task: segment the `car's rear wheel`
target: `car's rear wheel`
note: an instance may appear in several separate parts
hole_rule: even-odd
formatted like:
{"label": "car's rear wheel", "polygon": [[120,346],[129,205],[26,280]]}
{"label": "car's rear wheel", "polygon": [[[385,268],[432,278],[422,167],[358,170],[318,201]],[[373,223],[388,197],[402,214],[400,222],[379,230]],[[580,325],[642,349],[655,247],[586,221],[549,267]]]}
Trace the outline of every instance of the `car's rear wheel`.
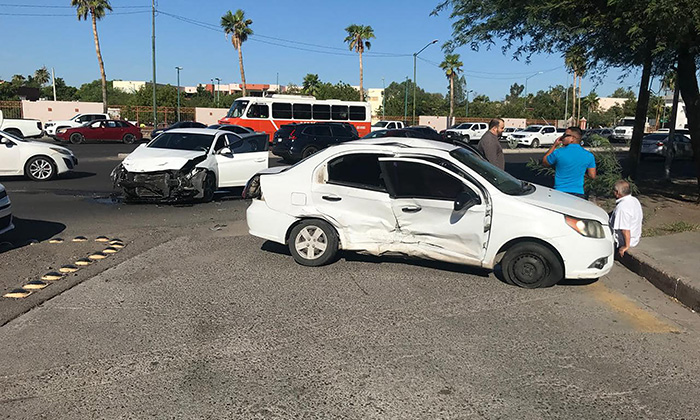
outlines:
{"label": "car's rear wheel", "polygon": [[314,146],[309,146],[305,148],[302,153],[302,158],[306,158],[318,152],[318,149]]}
{"label": "car's rear wheel", "polygon": [[506,280],[512,284],[525,288],[535,288],[550,287],[562,280],[564,273],[563,265],[557,256],[549,249],[543,245],[532,242],[524,242],[515,245],[507,251],[501,263],[502,271]]}
{"label": "car's rear wheel", "polygon": [[211,202],[214,198],[215,193],[216,189],[216,178],[212,173],[208,173],[205,177],[203,184],[203,195],[201,201],[204,202]]}
{"label": "car's rear wheel", "polygon": [[534,139],[532,142],[531,147],[534,148],[538,148],[540,145],[540,143],[538,139]]}
{"label": "car's rear wheel", "polygon": [[45,156],[35,156],[28,160],[25,166],[25,173],[27,177],[34,181],[47,181],[53,178],[56,174],[56,167],[53,161],[49,158]]}
{"label": "car's rear wheel", "polygon": [[518,147],[518,141],[515,139],[509,139],[508,142],[508,146],[510,149],[514,149]]}
{"label": "car's rear wheel", "polygon": [[137,137],[130,133],[128,133],[124,135],[122,139],[125,144],[131,144],[135,142],[136,138]]}
{"label": "car's rear wheel", "polygon": [[469,135],[464,135],[462,138],[462,140],[465,144],[469,145],[471,140]]}
{"label": "car's rear wheel", "polygon": [[82,143],[85,139],[83,135],[79,133],[72,133],[69,138],[70,142],[73,144],[78,144]]}
{"label": "car's rear wheel", "polygon": [[339,241],[337,234],[334,228],[324,221],[315,219],[302,221],[292,229],[288,242],[289,249],[296,262],[305,266],[319,266],[327,264],[337,255]]}

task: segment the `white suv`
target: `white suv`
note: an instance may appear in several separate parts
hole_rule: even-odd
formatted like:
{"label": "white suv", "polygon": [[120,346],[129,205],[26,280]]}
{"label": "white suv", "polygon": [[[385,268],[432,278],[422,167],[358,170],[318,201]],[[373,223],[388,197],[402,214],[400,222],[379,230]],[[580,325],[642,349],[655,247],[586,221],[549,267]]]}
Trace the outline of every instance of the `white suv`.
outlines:
{"label": "white suv", "polygon": [[53,137],[58,141],[56,134],[59,129],[64,128],[73,128],[82,126],[83,124],[97,120],[105,120],[110,119],[109,114],[99,113],[91,113],[89,114],[77,114],[69,120],[61,121],[50,121],[45,124],[44,128],[46,135]]}
{"label": "white suv", "polygon": [[481,138],[488,130],[488,124],[484,123],[462,123],[454,127],[446,130],[446,134],[452,133],[457,135],[461,140],[467,144],[471,142],[478,142]]}
{"label": "white suv", "polygon": [[513,133],[509,138],[518,144],[535,148],[546,145],[552,145],[561,134],[557,132],[557,130],[554,126],[542,125],[532,125],[525,128],[524,130]]}
{"label": "white suv", "polygon": [[506,280],[521,287],[533,288],[551,286],[565,278],[598,278],[609,272],[613,264],[613,242],[606,212],[588,201],[548,188],[520,181],[465,149],[441,142],[404,138],[383,138],[349,142],[323,150],[291,167],[275,167],[259,173],[248,182],[243,195],[253,200],[246,213],[250,234],[288,246],[294,259],[302,265],[317,266],[332,262],[340,248],[379,256],[389,254],[457,263],[492,269],[500,263]]}

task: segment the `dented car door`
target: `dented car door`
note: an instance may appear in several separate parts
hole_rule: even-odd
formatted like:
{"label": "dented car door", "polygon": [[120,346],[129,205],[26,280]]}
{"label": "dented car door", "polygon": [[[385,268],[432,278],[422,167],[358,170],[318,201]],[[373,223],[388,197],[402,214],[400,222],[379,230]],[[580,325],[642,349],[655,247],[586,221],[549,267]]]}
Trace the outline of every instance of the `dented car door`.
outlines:
{"label": "dented car door", "polygon": [[[402,244],[408,249],[412,250],[411,255],[422,258],[443,260],[480,266],[485,252],[487,236],[486,229],[486,197],[476,188],[446,169],[432,162],[409,158],[380,158],[382,170],[392,197],[392,209],[400,230]],[[465,196],[474,198],[467,205],[458,210],[456,204],[459,198]]]}
{"label": "dented car door", "polygon": [[[218,187],[227,187],[244,186],[251,176],[260,171],[268,167],[268,155],[267,151],[258,151],[258,143],[253,135],[244,138],[232,133],[219,135],[214,152],[218,171]],[[225,146],[231,152],[224,154],[220,153]]]}

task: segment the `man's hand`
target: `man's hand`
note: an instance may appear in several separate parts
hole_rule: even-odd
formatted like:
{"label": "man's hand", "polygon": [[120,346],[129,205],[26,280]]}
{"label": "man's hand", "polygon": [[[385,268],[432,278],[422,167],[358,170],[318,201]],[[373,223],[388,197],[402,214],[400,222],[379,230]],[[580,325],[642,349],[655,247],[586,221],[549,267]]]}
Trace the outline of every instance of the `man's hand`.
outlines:
{"label": "man's hand", "polygon": [[553,147],[557,147],[562,144],[562,143],[564,136],[560,136],[560,137],[556,139],[553,145]]}
{"label": "man's hand", "polygon": [[624,246],[623,246],[618,249],[618,253],[621,259],[623,257],[626,252],[629,248],[630,247]]}

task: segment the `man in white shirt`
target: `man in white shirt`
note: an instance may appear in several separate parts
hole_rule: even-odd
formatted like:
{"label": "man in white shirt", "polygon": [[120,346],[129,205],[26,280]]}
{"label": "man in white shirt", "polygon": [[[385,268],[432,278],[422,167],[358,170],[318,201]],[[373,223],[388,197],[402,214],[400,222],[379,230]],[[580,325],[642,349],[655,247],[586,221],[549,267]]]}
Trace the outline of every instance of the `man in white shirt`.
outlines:
{"label": "man in white shirt", "polygon": [[622,257],[628,249],[637,245],[640,240],[642,229],[643,214],[640,202],[636,198],[632,196],[629,183],[623,180],[618,180],[614,186],[614,194],[616,198],[616,207],[610,217],[610,225],[613,230],[614,237],[619,256]]}

